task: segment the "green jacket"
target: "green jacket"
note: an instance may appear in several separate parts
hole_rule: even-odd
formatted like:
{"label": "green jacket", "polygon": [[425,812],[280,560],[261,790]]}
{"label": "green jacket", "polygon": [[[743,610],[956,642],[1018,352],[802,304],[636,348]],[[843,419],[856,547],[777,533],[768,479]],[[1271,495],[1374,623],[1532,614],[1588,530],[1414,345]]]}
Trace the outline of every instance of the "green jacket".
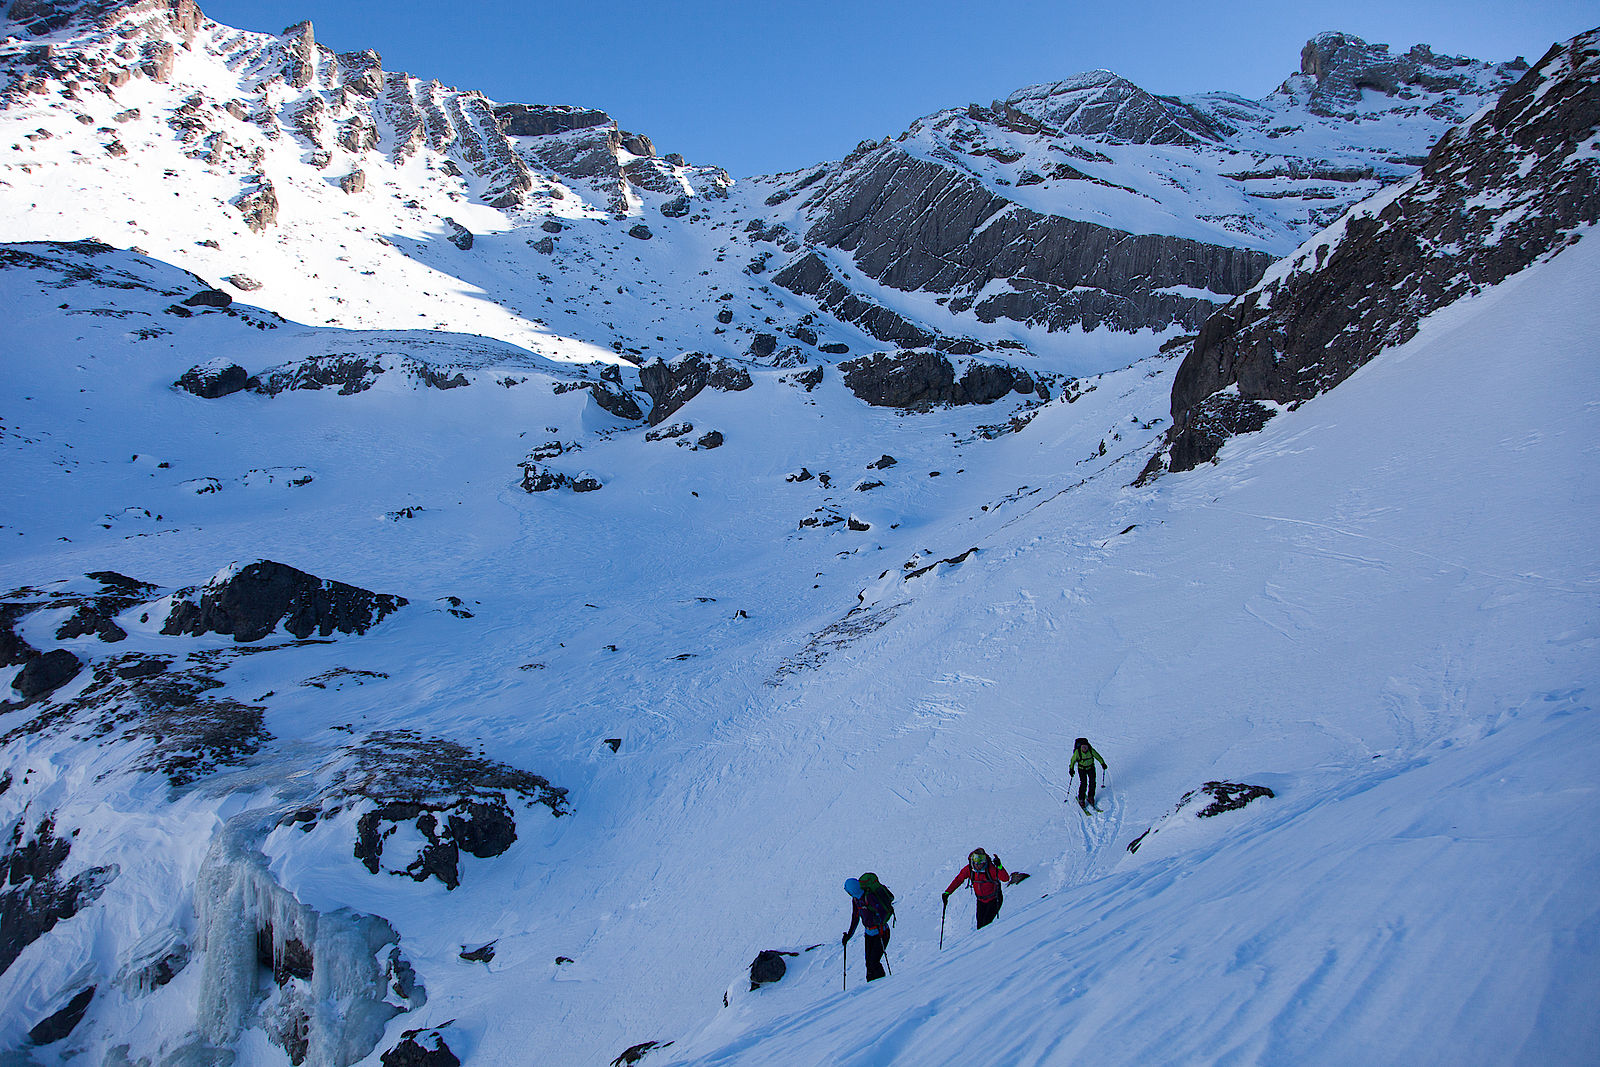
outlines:
{"label": "green jacket", "polygon": [[1106,763],[1102,756],[1091,746],[1087,752],[1082,752],[1075,748],[1072,750],[1069,768],[1069,778],[1074,771],[1093,770],[1094,761],[1098,761],[1102,768],[1106,768]]}

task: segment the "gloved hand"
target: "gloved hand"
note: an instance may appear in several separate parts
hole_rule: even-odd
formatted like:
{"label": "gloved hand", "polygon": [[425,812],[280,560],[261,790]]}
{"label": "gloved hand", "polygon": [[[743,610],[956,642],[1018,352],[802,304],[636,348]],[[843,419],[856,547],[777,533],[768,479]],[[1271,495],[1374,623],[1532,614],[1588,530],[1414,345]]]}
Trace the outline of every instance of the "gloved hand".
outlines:
{"label": "gloved hand", "polygon": [[991,856],[992,862],[995,867],[1004,867],[999,855],[995,854]]}
{"label": "gloved hand", "polygon": [[846,945],[851,935],[847,932],[841,935],[841,944]]}
{"label": "gloved hand", "polygon": [[949,896],[951,895],[949,891],[942,892],[942,900],[947,904]]}

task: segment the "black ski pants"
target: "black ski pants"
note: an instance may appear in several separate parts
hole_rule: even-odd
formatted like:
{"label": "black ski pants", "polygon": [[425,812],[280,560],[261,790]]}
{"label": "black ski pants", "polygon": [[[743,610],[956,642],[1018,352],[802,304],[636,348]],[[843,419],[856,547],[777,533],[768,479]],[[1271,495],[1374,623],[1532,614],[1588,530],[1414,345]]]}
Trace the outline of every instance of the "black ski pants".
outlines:
{"label": "black ski pants", "polygon": [[996,918],[1003,902],[1003,896],[998,891],[994,898],[988,901],[976,900],[976,927],[981,929]]}
{"label": "black ski pants", "polygon": [[891,935],[890,929],[886,926],[880,934],[865,933],[866,976],[868,981],[886,976],[882,960]]}
{"label": "black ski pants", "polygon": [[1096,790],[1096,770],[1093,764],[1079,771],[1080,781],[1078,795],[1080,806],[1086,806],[1094,803]]}

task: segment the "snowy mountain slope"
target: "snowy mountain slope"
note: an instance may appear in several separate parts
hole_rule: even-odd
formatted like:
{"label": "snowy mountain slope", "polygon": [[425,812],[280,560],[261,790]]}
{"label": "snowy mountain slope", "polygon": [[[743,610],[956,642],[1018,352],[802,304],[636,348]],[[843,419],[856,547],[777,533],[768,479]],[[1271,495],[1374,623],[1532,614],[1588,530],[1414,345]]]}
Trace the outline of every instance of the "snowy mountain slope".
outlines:
{"label": "snowy mountain slope", "polygon": [[[1099,373],[1150,349],[1106,333],[1192,330],[1216,304],[1244,288],[1320,221],[1411,169],[1445,128],[1489,100],[1516,70],[1414,50],[1403,57],[1337,34],[1311,42],[1302,73],[1261,103],[1206,97],[1167,102],[1099,75],[1019,92],[1003,103],[928,117],[895,141],[799,175],[732,184],[719,169],[689,165],[592,109],[508,103],[384,69],[375,52],[334,53],[317,44],[309,22],[270,36],[217,25],[190,3],[12,3],[1,57],[10,145],[0,178],[4,241],[98,239],[143,250],[297,321],[360,328],[440,329],[494,336],[549,358],[624,363],[699,351],[725,357],[832,362],[839,345],[858,353],[891,344],[989,346],[987,358],[1070,375]],[[897,164],[894,196],[920,198],[951,182],[974,208],[928,222],[884,207],[863,219],[839,206],[882,201],[886,160]],[[1162,139],[1127,117],[1129,100],[1205,134]],[[798,282],[791,269],[814,253],[827,262],[847,298]],[[1063,281],[1062,240],[1104,251]],[[933,278],[914,246],[963,264],[959,277]],[[762,335],[779,339],[775,355],[763,355]],[[1019,231],[1041,251],[1014,248]],[[1096,82],[1089,102],[1077,81]]]}
{"label": "snowy mountain slope", "polygon": [[[1177,366],[1147,335],[1095,341],[1104,374],[1066,337],[1054,357],[1087,361],[1046,402],[1014,392],[989,406],[910,413],[863,405],[837,374],[748,360],[744,390],[706,389],[650,429],[609,409],[634,377],[597,334],[551,329],[582,349],[439,332],[305,326],[256,308],[184,303],[205,283],[173,265],[104,246],[7,245],[0,276],[13,324],[0,391],[0,652],[70,653],[80,672],[1,712],[0,825],[10,828],[0,1046],[26,1062],[365,1062],[441,1039],[465,1062],[606,1062],[640,1041],[675,1041],[646,1062],[896,1062],[979,1045],[1001,1030],[1019,1063],[1075,1060],[1079,1041],[1125,1062],[1409,1055],[1457,1062],[1581,1060],[1594,1048],[1590,839],[1596,572],[1584,548],[1593,516],[1595,242],[1584,241],[1422,321],[1416,336],[1254,436],[1227,444],[1222,466],[1128,489],[1160,437]],[[252,641],[161,631],[176,603],[220,593],[266,559],[408,602],[370,627]],[[877,986],[837,993],[843,879],[870,867],[901,894],[892,979]],[[966,897],[952,900],[944,957],[931,902],[977,843],[1035,877],[1011,892],[999,924],[974,937]],[[1066,747],[1082,732],[1111,760],[1107,813],[1089,820],[1062,804]],[[598,225],[573,264],[572,293],[644,250],[695,247],[663,230],[646,241]],[[1270,786],[1277,795],[1205,823],[1169,813],[1212,777]],[[757,950],[813,946],[778,987],[740,994]],[[688,337],[700,308],[664,279],[656,315]],[[37,939],[11,943],[17,914],[53,922]],[[655,335],[618,316],[619,343],[640,347]],[[568,481],[535,493],[528,465]]]}
{"label": "snowy mountain slope", "polygon": [[1600,30],[1554,47],[1494,105],[1441,140],[1418,175],[1361,204],[1276,266],[1253,288],[1208,320],[1179,371],[1174,389],[1169,468],[1186,470],[1213,457],[1225,437],[1273,415],[1275,407],[1298,402],[1335,385],[1382,349],[1406,339],[1421,317],[1553,253],[1600,218],[1600,161]]}
{"label": "snowy mountain slope", "polygon": [[[165,386],[226,328],[262,333],[222,314],[177,321],[170,337],[141,342],[104,315],[52,340],[43,312],[75,294],[38,290],[37,365],[6,410],[84,411],[70,450],[27,419],[7,417],[9,461],[51,456],[8,484],[7,587],[108,567],[172,586],[202,580],[243,546],[413,601],[368,635],[233,659],[217,694],[264,706],[269,742],[168,801],[161,776],[130,770],[128,740],[106,749],[50,730],[11,738],[6,814],[31,829],[46,810],[75,837],[71,868],[121,871],[90,908],[27,949],[4,978],[8,1045],[91,981],[96,998],[72,1037],[33,1054],[41,1060],[128,1043],[134,1059],[182,1044],[208,983],[194,893],[218,819],[236,812],[297,810],[325,795],[352,739],[379,753],[395,728],[468,744],[571,790],[572,815],[553,820],[519,808],[517,843],[494,860],[462,859],[460,888],[366,872],[351,851],[358,808],[259,839],[272,877],[319,913],[345,906],[386,918],[429,999],[392,1021],[372,1060],[407,1030],[434,1026],[467,1062],[505,1062],[531,1046],[562,1062],[601,1062],[638,1041],[679,1039],[683,1058],[888,1061],[1005,1023],[1023,1062],[1071,1054],[1047,1043],[1074,1019],[1134,1060],[1220,1058],[1235,1048],[1335,1060],[1360,1047],[1381,1003],[1348,1000],[1378,979],[1433,992],[1382,1021],[1395,1048],[1438,1038],[1432,1018],[1459,1010],[1473,983],[1492,983],[1457,1049],[1569,1053],[1593,1035],[1572,1013],[1592,969],[1579,935],[1594,919],[1558,887],[1595,865],[1569,820],[1593,815],[1584,684],[1592,666],[1595,581],[1581,546],[1596,505],[1588,467],[1591,241],[1425,323],[1417,340],[1231,450],[1223,467],[1138,492],[1123,489],[1153,440],[1173,364],[1143,364],[1043,409],[1022,433],[975,442],[964,410],[907,418],[863,408],[828,381],[809,394],[770,371],[749,395],[703,394],[682,413],[729,440],[711,452],[628,435],[586,440],[587,462],[613,480],[592,495],[521,494],[513,470],[530,424],[578,429],[592,404],[530,387],[231,395],[208,403]],[[902,897],[891,987],[918,1004],[882,1011],[832,999],[837,952],[717,1020],[719,996],[759,948],[828,944],[844,914],[838,883],[861,868],[877,869]],[[90,511],[120,467],[153,476],[131,503],[165,507],[190,474],[217,476],[245,462],[211,420],[245,418],[257,449],[318,474],[295,490],[211,493],[142,530],[98,528]],[[1037,878],[1012,893],[992,943],[971,940],[952,901],[950,961],[937,960],[933,899],[965,851],[981,842]],[[1197,784],[1218,775],[1272,786],[1279,797],[1199,835],[1165,823],[1136,857],[1122,849]],[[1087,732],[1112,762],[1108,814],[1092,824],[1062,804],[1064,752]],[[158,927],[195,960],[154,992],[107,981],[153,951],[140,941]],[[92,662],[133,651],[190,657],[230,641],[162,638],[123,614],[133,646],[65,641]],[[1056,984],[1023,981],[1066,936],[1069,968],[1087,951],[1094,981],[1063,1011]],[[1398,932],[1301,994],[1316,959],[1337,959],[1380,918]],[[267,1009],[239,1032],[242,1062],[281,1063]],[[871,532],[796,525],[830,496],[877,523]],[[90,373],[95,361],[164,342],[168,355],[125,360],[145,388]],[[1176,997],[1190,1027],[1152,1028],[1130,1002],[1151,981],[1163,1020]],[[1549,792],[1493,805],[1506,761]],[[1512,821],[1472,830],[1438,821],[1441,802]],[[1422,878],[1403,856],[1418,832],[1444,848]],[[1528,974],[1552,976],[1543,1016],[1523,1006]],[[1518,374],[1492,371],[1513,330],[1528,358]],[[1325,888],[1348,879],[1383,889],[1375,906]],[[21,633],[46,648],[58,617],[27,616]],[[1489,911],[1435,908],[1441,884]],[[867,608],[811,649],[806,645],[857,600]],[[1300,1034],[1324,1014],[1339,1020],[1312,1048]],[[1306,925],[1304,899],[1329,893],[1325,920]],[[467,965],[456,954],[492,940],[494,961]],[[1212,1018],[1246,988],[1257,1011]],[[1097,915],[1122,934],[1082,947]],[[878,1045],[885,1018],[902,1027],[905,1046]],[[784,481],[804,463],[836,484]],[[863,494],[844,486],[857,472],[887,484]],[[382,518],[402,501],[428,509],[400,522]],[[1541,879],[1509,878],[1533,851]],[[1447,382],[1449,404],[1417,403]],[[1443,957],[1461,984],[1431,977]]]}
{"label": "snowy mountain slope", "polygon": [[[951,311],[1063,330],[1197,328],[1218,302],[1242,290],[1275,258],[1381,186],[1409,174],[1439,135],[1496,96],[1527,64],[1490,64],[1436,55],[1421,45],[1401,57],[1343,34],[1321,34],[1306,45],[1301,73],[1259,103],[1219,95],[1158,99],[1109,71],[1091,72],[1060,83],[1030,87],[994,104],[947,110],[921,120],[897,139],[862,145],[841,164],[792,180],[769,200],[803,196],[792,229],[868,277],[894,289],[934,294]],[[797,276],[787,269],[774,277],[789,290],[815,295],[815,271]],[[936,324],[943,316],[924,313],[917,322]]]}
{"label": "snowy mountain slope", "polygon": [[[911,1063],[977,1047],[1008,1063],[1347,1062],[1362,1057],[1447,1062],[1583,1062],[1600,1049],[1600,1032],[1584,1006],[1595,997],[1594,819],[1596,574],[1586,531],[1600,505],[1592,475],[1597,249],[1591,240],[1429,320],[1415,338],[1256,436],[1227,445],[1225,464],[1135,495],[1088,486],[1041,505],[979,545],[978,557],[918,592],[890,625],[810,684],[797,711],[881,722],[866,750],[838,762],[839,787],[861,799],[830,853],[842,858],[811,876],[819,941],[845,908],[834,877],[871,867],[901,895],[891,980],[841,995],[836,944],[796,984],[755,993],[648,1063]],[[938,892],[966,850],[980,843],[1042,877],[1013,892],[996,926],[970,933],[970,903],[953,898],[944,953],[937,952]],[[1065,755],[1074,734],[1088,734],[1111,762],[1108,813],[1087,820],[1059,804]],[[1160,822],[1180,793],[1217,777],[1270,786],[1278,796],[1211,821]],[[1134,855],[1123,847],[1153,823],[1159,828]],[[1100,496],[1101,508],[1073,506],[1080,494]],[[789,822],[762,822],[780,841]]]}
{"label": "snowy mountain slope", "polygon": [[[35,836],[47,812],[61,835],[78,828],[72,863],[120,871],[83,922],[26,947],[6,978],[10,1044],[57,1006],[56,993],[85,967],[123,973],[143,950],[130,931],[102,926],[118,915],[144,915],[199,958],[167,987],[114,994],[103,980],[83,1041],[120,1033],[151,1049],[198,1028],[194,1005],[208,996],[195,892],[216,820],[233,811],[339,803],[336,770],[350,757],[350,732],[381,753],[397,728],[476,747],[585,796],[568,823],[656,835],[653,818],[661,769],[718,736],[733,693],[756,693],[831,615],[843,589],[860,589],[941,512],[961,480],[942,426],[971,441],[972,414],[934,414],[917,421],[863,407],[833,382],[811,391],[769,370],[748,394],[699,396],[684,412],[700,429],[682,437],[608,436],[626,425],[522,356],[507,389],[505,358],[477,374],[472,359],[490,343],[465,339],[440,365],[476,382],[442,391],[393,372],[348,397],[331,388],[203,399],[172,388],[177,377],[221,350],[254,374],[294,353],[353,352],[397,339],[300,328],[234,309],[167,314],[196,280],[125,252],[32,248],[11,259],[6,299],[17,312],[18,347],[6,400],[6,587],[51,591],[58,580],[110,568],[160,587],[115,613],[129,643],[57,636],[65,612],[24,591],[18,633],[35,649],[69,648],[89,666],[41,705],[7,715],[7,753],[19,771],[4,797],[19,834]],[[234,658],[227,640],[160,636],[149,597],[205,580],[230,561],[262,557],[405,597],[412,603],[366,636]],[[426,930],[469,941],[501,932],[481,918],[484,900],[508,899],[507,882],[469,860],[448,909],[467,921],[440,925],[427,890],[378,886],[351,853],[353,828],[330,822],[283,854],[286,870],[312,879],[293,888],[314,906],[355,905],[410,927],[400,935],[435,1004],[460,996],[417,955],[423,939],[448,976],[464,965]],[[213,698],[260,710],[254,750],[214,752],[212,772],[167,809],[161,760],[141,712],[111,745],[78,753],[73,732],[122,720],[128,707],[98,676],[151,663],[204,674]],[[530,927],[510,911],[511,943],[540,971],[561,953],[600,973],[648,961],[625,942],[581,952],[564,931],[592,929],[617,903],[588,887],[606,869],[620,888],[634,880],[605,833],[563,831],[574,881],[539,892],[548,921]],[[559,460],[606,482],[601,493],[524,494],[518,463],[549,439],[583,447]],[[545,865],[539,822],[520,820],[526,860],[493,865],[519,884]],[[602,737],[621,735],[626,762],[647,756],[641,780],[617,798]],[[195,820],[158,818],[129,857],[123,821],[147,811],[196,811]],[[57,774],[109,774],[114,798],[62,789]],[[614,1046],[633,1017],[620,1012],[611,1032],[563,1038]],[[565,989],[578,1011],[602,989],[583,981]],[[888,544],[844,529],[851,513],[874,525]],[[686,447],[713,427],[727,436],[721,449]],[[789,482],[807,464],[819,476]]]}

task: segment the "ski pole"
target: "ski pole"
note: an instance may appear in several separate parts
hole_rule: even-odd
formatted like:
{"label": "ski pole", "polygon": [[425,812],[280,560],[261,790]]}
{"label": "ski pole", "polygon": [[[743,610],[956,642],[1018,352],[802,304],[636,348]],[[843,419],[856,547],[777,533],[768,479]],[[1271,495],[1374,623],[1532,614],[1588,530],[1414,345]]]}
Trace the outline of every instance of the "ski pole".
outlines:
{"label": "ski pole", "polygon": [[943,901],[943,905],[941,911],[941,925],[939,946],[939,950],[942,951],[942,946],[944,937],[945,919],[945,915],[948,905],[948,897],[946,896]]}
{"label": "ski pole", "polygon": [[842,979],[842,989],[847,992],[848,986],[848,939],[846,938],[842,945],[843,972]]}

